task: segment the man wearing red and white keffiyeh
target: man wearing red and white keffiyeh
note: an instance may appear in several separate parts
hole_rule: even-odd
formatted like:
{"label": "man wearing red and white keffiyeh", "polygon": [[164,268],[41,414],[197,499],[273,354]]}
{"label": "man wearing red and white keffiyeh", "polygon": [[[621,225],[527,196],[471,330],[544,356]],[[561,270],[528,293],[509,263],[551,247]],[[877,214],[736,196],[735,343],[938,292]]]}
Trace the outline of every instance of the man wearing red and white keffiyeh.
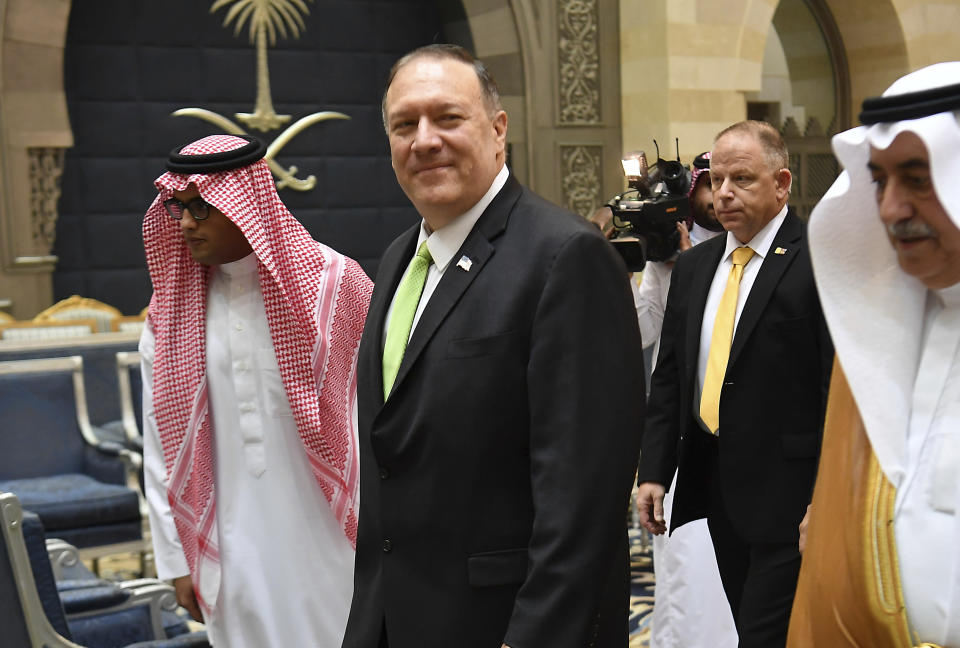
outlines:
{"label": "man wearing red and white keffiyeh", "polygon": [[179,602],[206,621],[211,642],[218,646],[335,646],[341,641],[350,604],[359,493],[355,421],[356,352],[373,286],[356,262],[313,240],[280,200],[258,140],[216,134],[173,151],[164,174],[155,181],[159,193],[145,215],[143,229],[145,250],[154,291],[143,339],[145,479],[158,576],[174,579]]}

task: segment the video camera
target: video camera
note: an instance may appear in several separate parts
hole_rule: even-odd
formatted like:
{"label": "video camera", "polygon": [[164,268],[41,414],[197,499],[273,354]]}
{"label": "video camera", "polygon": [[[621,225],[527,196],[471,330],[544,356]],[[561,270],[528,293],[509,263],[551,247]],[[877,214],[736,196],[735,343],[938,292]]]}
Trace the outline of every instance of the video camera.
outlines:
{"label": "video camera", "polygon": [[647,261],[666,261],[672,259],[679,249],[680,237],[676,223],[690,219],[690,209],[688,195],[691,180],[690,171],[677,160],[665,160],[659,157],[659,150],[654,140],[657,151],[657,161],[648,169],[646,155],[643,151],[632,152],[623,160],[624,172],[628,180],[629,189],[622,194],[614,197],[607,205],[612,210],[612,220],[615,233],[611,242],[620,254],[631,272],[642,271]]}

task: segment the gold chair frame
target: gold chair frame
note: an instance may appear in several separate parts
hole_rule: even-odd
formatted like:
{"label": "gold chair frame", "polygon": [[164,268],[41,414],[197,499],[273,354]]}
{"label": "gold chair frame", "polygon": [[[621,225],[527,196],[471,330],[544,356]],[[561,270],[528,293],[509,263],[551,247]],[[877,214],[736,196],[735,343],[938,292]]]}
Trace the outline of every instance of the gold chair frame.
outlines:
{"label": "gold chair frame", "polygon": [[[122,317],[122,313],[116,308],[93,298],[86,298],[74,295],[52,305],[34,317],[34,321],[41,322],[55,320],[90,319],[89,311],[102,314],[104,325],[100,325],[101,320],[93,316],[98,324],[94,331],[105,332],[110,330],[109,322],[118,317]],[[73,313],[78,311],[82,314],[74,315]]]}
{"label": "gold chair frame", "polygon": [[123,327],[123,324],[130,323],[138,323],[142,325],[145,323],[145,316],[137,315],[132,316],[120,316],[113,319],[110,324],[110,330],[113,332],[126,332],[130,330]]}
{"label": "gold chair frame", "polygon": [[[97,331],[98,324],[95,319],[89,318],[77,318],[66,320],[49,320],[45,321],[27,320],[16,320],[6,323],[0,323],[0,340],[5,340],[4,332],[9,329],[31,329],[79,327],[84,326],[88,328],[87,335],[94,335]],[[54,337],[18,338],[17,341],[34,340],[61,339],[84,337],[81,335],[64,335]]]}

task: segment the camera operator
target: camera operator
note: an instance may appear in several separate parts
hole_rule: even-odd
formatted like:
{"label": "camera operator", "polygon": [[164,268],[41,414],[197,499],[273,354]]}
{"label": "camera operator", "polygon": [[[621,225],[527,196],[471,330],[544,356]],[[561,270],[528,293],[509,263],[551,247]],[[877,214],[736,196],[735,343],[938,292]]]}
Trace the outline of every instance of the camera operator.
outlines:
{"label": "camera operator", "polygon": [[[651,261],[645,267],[641,284],[633,283],[635,302],[644,348],[655,345],[653,354],[654,362],[656,358],[673,263],[672,261],[657,262]],[[682,221],[677,223],[677,229],[680,235],[679,252],[686,251],[694,245],[707,240],[724,231],[715,216],[709,179],[709,164],[710,152],[708,151],[696,157],[692,165],[690,187],[688,195],[692,217],[692,223],[688,229],[688,223]]]}
{"label": "camera operator", "polygon": [[[656,577],[655,602],[651,625],[650,648],[668,648],[674,646],[714,646],[718,648],[734,648],[737,644],[737,636],[729,606],[726,600],[705,518],[682,526],[669,537],[665,534],[653,537],[653,558]],[[655,344],[653,357],[655,364],[673,265],[673,261],[651,261],[646,264],[639,289],[634,282],[636,308],[644,347]],[[714,213],[709,174],[710,151],[696,157],[692,165],[689,197],[692,220],[690,228],[682,220],[676,224],[680,235],[679,253],[724,232]],[[674,488],[672,484],[664,499],[664,512],[666,519],[670,518]]]}

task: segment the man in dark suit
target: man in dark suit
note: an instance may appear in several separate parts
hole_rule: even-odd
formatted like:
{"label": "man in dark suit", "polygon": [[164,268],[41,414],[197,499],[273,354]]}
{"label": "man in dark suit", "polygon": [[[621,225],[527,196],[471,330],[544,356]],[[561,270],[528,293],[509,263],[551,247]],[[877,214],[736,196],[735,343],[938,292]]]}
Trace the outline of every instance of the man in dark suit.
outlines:
{"label": "man in dark suit", "polygon": [[524,189],[504,167],[507,114],[501,109],[496,86],[481,63],[456,46],[433,45],[410,53],[394,65],[382,106],[397,180],[424,220],[394,241],[382,258],[358,359],[361,501],[353,603],[343,646],[350,648],[496,648],[626,646],[628,603],[627,503],[639,445],[644,392],[640,338],[624,265],[595,227]]}
{"label": "man in dark suit", "polygon": [[787,150],[778,132],[766,123],[750,121],[732,125],[717,136],[712,152],[710,174],[715,213],[727,232],[682,254],[676,262],[668,298],[656,371],[653,376],[638,477],[641,522],[655,535],[665,531],[662,509],[664,489],[678,467],[671,528],[706,516],[725,592],[735,619],[741,647],[783,647],[799,568],[798,528],[810,498],[818,458],[833,349],[828,336],[812,276],[804,224],[785,207],[791,184]]}

